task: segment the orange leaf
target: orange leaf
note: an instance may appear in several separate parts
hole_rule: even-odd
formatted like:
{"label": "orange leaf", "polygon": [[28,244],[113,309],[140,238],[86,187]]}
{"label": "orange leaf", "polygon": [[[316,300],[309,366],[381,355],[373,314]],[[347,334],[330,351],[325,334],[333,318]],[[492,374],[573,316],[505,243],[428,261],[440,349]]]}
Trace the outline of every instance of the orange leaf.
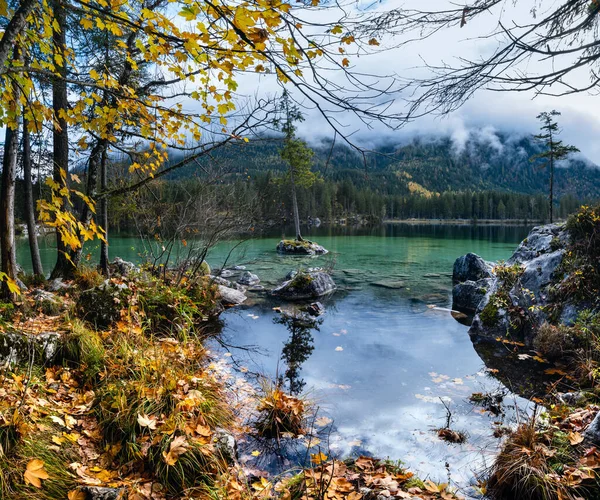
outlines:
{"label": "orange leaf", "polygon": [[49,479],[49,475],[44,468],[44,462],[38,459],[32,459],[27,465],[24,475],[25,482],[34,486],[38,488],[42,487],[41,479]]}

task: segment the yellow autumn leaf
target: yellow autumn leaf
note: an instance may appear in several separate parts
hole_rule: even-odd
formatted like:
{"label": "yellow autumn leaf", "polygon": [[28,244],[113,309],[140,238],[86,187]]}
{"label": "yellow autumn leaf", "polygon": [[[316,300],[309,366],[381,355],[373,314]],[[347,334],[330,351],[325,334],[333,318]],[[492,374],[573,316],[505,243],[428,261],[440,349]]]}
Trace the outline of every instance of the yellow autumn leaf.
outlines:
{"label": "yellow autumn leaf", "polygon": [[27,465],[24,475],[25,482],[34,486],[37,488],[42,488],[42,484],[41,480],[49,479],[50,477],[44,468],[44,462],[38,459],[32,459]]}
{"label": "yellow autumn leaf", "polygon": [[184,436],[179,436],[174,438],[170,445],[170,448],[168,453],[163,452],[163,456],[164,460],[167,465],[171,466],[175,465],[180,455],[184,454],[188,451],[189,445],[186,440]]}
{"label": "yellow autumn leaf", "polygon": [[73,490],[69,492],[67,496],[68,500],[86,500],[87,496],[85,493],[79,490]]}
{"label": "yellow autumn leaf", "polygon": [[314,464],[318,465],[326,461],[328,457],[324,454],[320,452],[316,454],[311,454],[311,460]]}
{"label": "yellow autumn leaf", "polygon": [[151,430],[156,430],[156,428],[157,422],[155,417],[146,415],[145,413],[141,413],[143,414],[138,414],[137,420],[139,425],[142,427],[146,427],[150,429]]}

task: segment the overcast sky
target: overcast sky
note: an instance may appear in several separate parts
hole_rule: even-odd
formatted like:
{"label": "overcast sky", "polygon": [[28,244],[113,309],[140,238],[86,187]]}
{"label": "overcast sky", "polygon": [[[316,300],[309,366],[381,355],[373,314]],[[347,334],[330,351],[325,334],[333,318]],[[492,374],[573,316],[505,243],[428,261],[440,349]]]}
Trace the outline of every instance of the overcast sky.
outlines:
{"label": "overcast sky", "polygon": [[[483,129],[522,134],[532,134],[537,132],[538,124],[536,117],[541,111],[556,109],[562,113],[560,124],[563,129],[563,140],[579,147],[584,155],[600,165],[600,97],[587,94],[556,98],[543,96],[533,98],[533,94],[480,91],[464,107],[446,117],[428,116],[408,125],[397,131],[386,130],[382,125],[370,131],[355,118],[347,114],[337,117],[345,126],[346,131],[355,133],[354,138],[369,145],[388,138],[402,142],[417,134],[440,134],[453,136],[457,140],[464,140],[472,131]],[[429,39],[417,41],[400,49],[358,59],[350,58],[356,71],[379,74],[393,72],[404,77],[423,74],[423,60],[434,65],[444,61],[451,64],[456,62],[458,56],[473,60],[484,54],[489,54],[497,45],[497,40],[476,40],[475,37],[491,32],[497,24],[499,11],[482,15],[462,29],[457,27],[446,30]],[[377,4],[377,11],[400,7],[428,9],[445,8],[456,5],[447,0],[388,0]],[[333,136],[333,132],[316,112],[310,112],[308,119],[300,128],[300,134],[309,139]],[[527,19],[534,0],[521,0],[515,8],[511,0],[507,0],[502,21]],[[272,80],[262,76],[257,82],[262,92],[274,92],[277,88]],[[589,78],[587,72],[577,76],[584,84]],[[548,2],[555,7],[558,2]]]}

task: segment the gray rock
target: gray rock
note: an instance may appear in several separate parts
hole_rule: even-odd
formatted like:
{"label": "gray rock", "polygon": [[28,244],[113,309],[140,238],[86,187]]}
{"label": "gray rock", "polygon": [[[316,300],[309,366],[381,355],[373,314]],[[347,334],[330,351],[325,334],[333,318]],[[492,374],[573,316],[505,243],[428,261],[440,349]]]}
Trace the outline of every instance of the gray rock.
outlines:
{"label": "gray rock", "polygon": [[52,362],[56,357],[59,350],[61,339],[60,333],[52,332],[47,332],[35,335],[21,333],[19,332],[2,332],[0,335],[0,366],[5,367],[11,367],[23,363],[28,363],[33,355],[34,364],[43,364]]}
{"label": "gray rock", "polygon": [[232,277],[236,274],[235,272],[231,270],[226,269],[220,271],[219,276],[223,278],[228,278]]}
{"label": "gray rock", "polygon": [[325,309],[323,305],[319,302],[314,302],[304,308],[304,311],[308,313],[310,316],[317,317],[322,315],[325,313]]}
{"label": "gray rock", "polygon": [[134,271],[138,271],[139,269],[133,262],[126,261],[117,256],[111,264],[112,267],[116,270],[119,275],[125,276]]}
{"label": "gray rock", "polygon": [[246,266],[242,265],[237,265],[233,267],[234,270],[239,271],[244,271],[246,270]]}
{"label": "gray rock", "polygon": [[211,280],[218,285],[221,285],[227,287],[232,288],[232,282],[223,278],[219,276],[210,276]]}
{"label": "gray rock", "polygon": [[276,248],[278,253],[296,255],[323,255],[328,253],[328,250],[323,247],[322,246],[308,240],[300,242],[293,240],[281,240]]}
{"label": "gray rock", "polygon": [[600,445],[600,412],[598,412],[593,420],[583,434],[584,438],[594,444]]}
{"label": "gray rock", "polygon": [[522,264],[536,258],[545,253],[551,253],[564,248],[568,241],[568,235],[564,228],[564,224],[550,224],[533,228],[526,239],[520,244],[515,252],[507,262],[509,264],[518,263]]}
{"label": "gray rock", "polygon": [[57,278],[48,282],[47,287],[48,290],[52,292],[59,292],[71,288],[71,285],[64,283],[62,278]]}
{"label": "gray rock", "polygon": [[223,429],[219,428],[215,430],[213,438],[215,448],[218,453],[228,464],[232,465],[236,463],[238,459],[238,448],[237,443],[233,435]]}
{"label": "gray rock", "polygon": [[558,393],[557,396],[558,400],[562,403],[571,406],[577,406],[586,402],[586,394],[582,391],[576,391],[578,392],[562,393]]}
{"label": "gray rock", "polygon": [[314,272],[299,272],[293,279],[285,281],[280,285],[271,291],[271,295],[287,300],[305,300],[318,298],[332,293],[336,290],[336,286],[330,275],[322,271]]}
{"label": "gray rock", "polygon": [[546,300],[546,293],[547,287],[551,282],[555,272],[562,261],[564,253],[563,249],[549,253],[545,253],[531,260],[523,262],[525,270],[519,280],[519,284],[524,291],[528,290],[534,294],[537,304],[543,304]]}
{"label": "gray rock", "polygon": [[224,304],[231,305],[239,305],[246,301],[247,299],[246,295],[241,291],[221,285],[219,285],[218,289],[221,299]]}
{"label": "gray rock", "polygon": [[455,260],[453,271],[453,283],[461,283],[467,281],[478,281],[482,279],[491,278],[492,276],[489,265],[480,257],[473,253],[469,253]]}
{"label": "gray rock", "polygon": [[99,487],[88,486],[81,489],[86,495],[86,500],[125,500],[125,496],[126,494],[124,490],[119,488]]}
{"label": "gray rock", "polygon": [[474,314],[478,312],[480,304],[486,295],[491,283],[491,279],[482,279],[478,281],[468,281],[454,285],[452,293],[453,299],[452,308],[453,310],[469,314]]}
{"label": "gray rock", "polygon": [[243,285],[248,286],[252,286],[256,285],[260,282],[260,278],[255,274],[254,274],[247,271],[242,274],[242,275],[237,281],[237,283]]}

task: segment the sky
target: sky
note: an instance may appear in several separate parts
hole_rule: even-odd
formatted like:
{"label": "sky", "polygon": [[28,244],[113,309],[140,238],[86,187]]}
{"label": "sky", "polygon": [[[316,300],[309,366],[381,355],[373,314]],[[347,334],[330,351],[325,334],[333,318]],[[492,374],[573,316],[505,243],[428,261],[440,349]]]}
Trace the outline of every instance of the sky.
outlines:
{"label": "sky", "polygon": [[[531,93],[499,92],[481,90],[460,109],[444,117],[434,115],[426,116],[404,126],[398,130],[391,130],[381,125],[376,125],[370,130],[355,117],[347,113],[334,115],[344,130],[351,136],[353,141],[369,147],[385,141],[404,142],[417,135],[450,135],[458,146],[473,134],[485,135],[492,140],[495,131],[512,134],[529,135],[536,133],[539,125],[536,117],[540,112],[555,109],[563,113],[558,122],[563,130],[562,137],[566,143],[579,147],[583,155],[595,163],[600,164],[600,96],[585,94],[563,97],[535,96]],[[456,63],[458,56],[473,60],[491,52],[498,44],[498,39],[481,40],[476,37],[494,31],[500,15],[505,24],[515,20],[522,21],[530,18],[530,8],[537,0],[522,0],[515,5],[512,0],[508,0],[501,8],[476,18],[462,29],[457,26],[447,29],[428,39],[415,41],[405,47],[371,56],[350,59],[354,71],[373,74],[394,73],[404,78],[427,74],[423,64]],[[309,140],[316,140],[333,137],[333,131],[316,111],[306,110],[307,119],[299,128],[299,134]],[[447,0],[385,0],[374,5],[377,11],[401,7],[433,10],[457,5]],[[261,93],[271,93],[277,91],[277,85],[266,77],[247,77],[255,79],[254,83]],[[579,82],[586,83],[589,77],[587,71],[573,77]],[[535,71],[543,64],[532,60],[526,70]],[[392,109],[400,112],[403,108],[400,98]],[[395,43],[398,39],[382,40],[382,46]],[[555,7],[557,2],[549,2]]]}

